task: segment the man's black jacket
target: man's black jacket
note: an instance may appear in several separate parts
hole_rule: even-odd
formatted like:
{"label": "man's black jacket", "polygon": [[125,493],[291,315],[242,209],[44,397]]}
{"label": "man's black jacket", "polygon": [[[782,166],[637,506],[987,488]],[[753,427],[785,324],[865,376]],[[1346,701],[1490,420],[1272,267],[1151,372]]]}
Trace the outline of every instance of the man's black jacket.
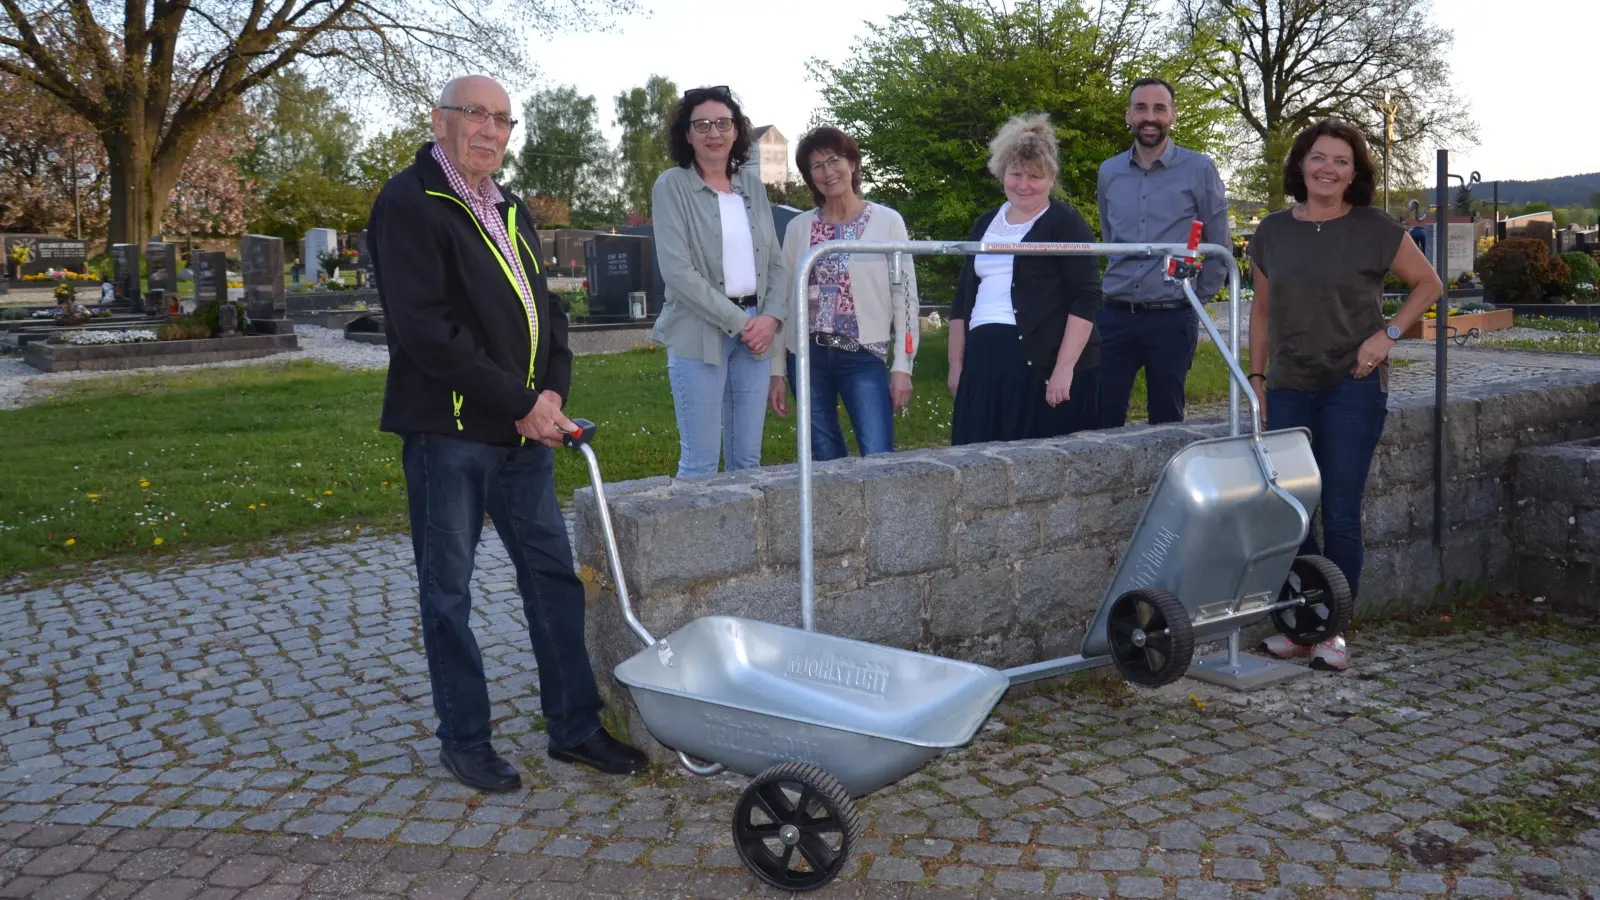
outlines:
{"label": "man's black jacket", "polygon": [[[528,208],[502,187],[509,201],[496,207],[517,252],[518,260],[502,259],[496,244],[453,190],[427,144],[418,152],[415,162],[387,182],[376,199],[369,222],[369,248],[376,273],[391,354],[380,428],[395,433],[438,433],[504,446],[521,441],[514,423],[532,410],[540,391],[551,390],[567,400],[571,384],[572,360],[563,305],[549,293],[538,259],[539,240]],[[520,263],[536,300],[531,316],[507,268]]]}
{"label": "man's black jacket", "polygon": [[[1101,280],[1096,256],[1061,256],[1015,256],[1011,291],[1013,311],[1021,337],[1019,349],[1041,382],[1050,378],[1063,341],[1069,314],[1094,323],[1102,301]],[[1093,243],[1096,237],[1080,213],[1070,205],[1052,198],[1049,206],[1021,240],[1025,243]],[[976,301],[979,281],[975,271],[975,256],[966,256],[959,278],[949,319],[969,321]],[[1100,336],[1096,327],[1076,363],[1075,371],[1086,371],[1098,365],[1100,358]],[[998,208],[977,218],[968,240],[981,241]]]}

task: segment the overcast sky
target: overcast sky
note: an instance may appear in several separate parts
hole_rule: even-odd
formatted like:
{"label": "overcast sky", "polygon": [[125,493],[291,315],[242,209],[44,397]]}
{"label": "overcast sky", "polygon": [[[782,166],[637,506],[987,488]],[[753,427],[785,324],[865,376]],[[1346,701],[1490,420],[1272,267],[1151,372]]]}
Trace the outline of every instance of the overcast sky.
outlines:
{"label": "overcast sky", "polygon": [[[806,129],[820,100],[818,85],[808,78],[806,64],[814,56],[837,62],[846,59],[856,38],[905,8],[905,0],[853,0],[812,5],[735,3],[724,0],[638,0],[650,13],[621,20],[613,33],[566,35],[534,51],[546,83],[568,83],[597,98],[602,128],[614,143],[619,130],[612,124],[614,95],[659,73],[683,88],[706,84],[730,84],[756,125],[774,124],[794,144]],[[1453,152],[1452,169],[1464,174],[1477,169],[1485,181],[1540,178],[1600,171],[1600,111],[1594,100],[1600,66],[1600,2],[1548,0],[1434,0],[1435,15],[1456,34],[1450,58],[1460,96],[1470,103],[1481,130],[1478,145]],[[512,97],[518,109],[526,93]]]}

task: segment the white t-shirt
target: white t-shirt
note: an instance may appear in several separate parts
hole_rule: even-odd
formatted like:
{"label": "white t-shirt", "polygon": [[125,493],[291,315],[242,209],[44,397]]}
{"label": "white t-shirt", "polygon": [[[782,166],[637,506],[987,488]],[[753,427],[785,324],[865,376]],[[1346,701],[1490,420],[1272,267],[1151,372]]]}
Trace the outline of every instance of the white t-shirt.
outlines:
{"label": "white t-shirt", "polygon": [[740,194],[718,192],[722,241],[724,288],[728,296],[734,298],[756,294],[757,282],[754,251],[749,218]]}
{"label": "white t-shirt", "polygon": [[[1006,254],[983,254],[974,259],[975,272],[980,279],[976,298],[967,329],[985,324],[1016,325],[1014,305],[1011,295],[1015,256]],[[1019,243],[1037,220],[1048,209],[1048,205],[1024,223],[1010,224],[1006,219],[1010,206],[1009,201],[1002,206],[986,229],[982,239],[983,243]]]}

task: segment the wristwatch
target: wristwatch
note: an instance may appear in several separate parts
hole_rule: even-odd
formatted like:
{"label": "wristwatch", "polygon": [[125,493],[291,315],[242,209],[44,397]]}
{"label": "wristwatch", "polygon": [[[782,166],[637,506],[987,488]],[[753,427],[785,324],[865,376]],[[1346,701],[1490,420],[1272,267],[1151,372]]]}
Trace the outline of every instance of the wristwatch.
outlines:
{"label": "wristwatch", "polygon": [[1393,341],[1397,341],[1400,340],[1402,333],[1398,326],[1391,324],[1385,330],[1386,336]]}

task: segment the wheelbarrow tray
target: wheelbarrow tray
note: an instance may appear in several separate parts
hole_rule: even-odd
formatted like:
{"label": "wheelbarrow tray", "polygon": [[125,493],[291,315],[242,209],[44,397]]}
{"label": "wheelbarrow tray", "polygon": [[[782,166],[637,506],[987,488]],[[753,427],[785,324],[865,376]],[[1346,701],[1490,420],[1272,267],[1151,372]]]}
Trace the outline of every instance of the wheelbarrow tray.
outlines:
{"label": "wheelbarrow tray", "polygon": [[[1255,456],[1250,434],[1197,441],[1183,448],[1166,464],[1085,639],[1083,656],[1094,657],[1108,654],[1107,622],[1113,601],[1130,590],[1159,587],[1177,595],[1190,615],[1195,643],[1219,638],[1266,615],[1268,606],[1276,601],[1306,533],[1298,512],[1271,490]],[[1320,477],[1306,428],[1263,432],[1262,439],[1281,486],[1313,516],[1320,499]]]}
{"label": "wheelbarrow tray", "polygon": [[662,744],[752,778],[778,762],[799,761],[815,764],[834,775],[853,797],[871,793],[913,772],[943,750],[968,744],[1010,683],[1006,676],[994,668],[749,619],[714,615],[697,619],[615,667],[616,678],[628,687],[647,729]]}

